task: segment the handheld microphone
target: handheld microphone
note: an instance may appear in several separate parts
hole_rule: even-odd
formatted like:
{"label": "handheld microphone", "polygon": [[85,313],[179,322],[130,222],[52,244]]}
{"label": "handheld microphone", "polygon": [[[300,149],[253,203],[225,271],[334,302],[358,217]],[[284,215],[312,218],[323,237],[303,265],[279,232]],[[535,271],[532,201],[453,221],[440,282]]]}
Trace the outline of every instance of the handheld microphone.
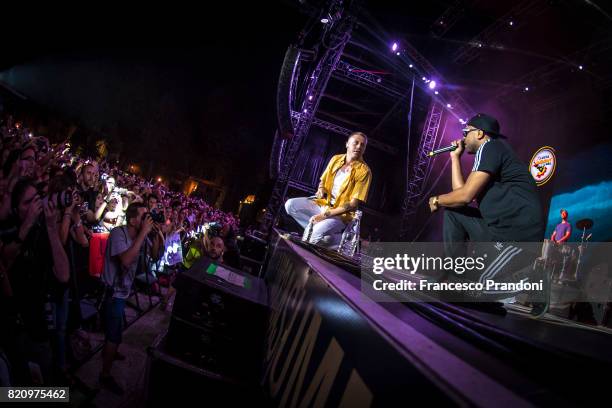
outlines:
{"label": "handheld microphone", "polygon": [[432,157],[439,154],[456,150],[457,148],[457,146],[453,145],[452,145],[442,148],[429,152],[428,156],[431,157]]}

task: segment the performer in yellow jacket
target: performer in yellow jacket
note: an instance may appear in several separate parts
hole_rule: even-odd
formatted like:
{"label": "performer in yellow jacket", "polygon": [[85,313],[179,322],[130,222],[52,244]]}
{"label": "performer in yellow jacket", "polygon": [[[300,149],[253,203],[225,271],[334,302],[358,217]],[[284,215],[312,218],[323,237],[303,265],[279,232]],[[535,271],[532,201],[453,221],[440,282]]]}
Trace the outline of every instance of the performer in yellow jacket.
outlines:
{"label": "performer in yellow jacket", "polygon": [[371,179],[371,171],[363,160],[363,156],[367,145],[367,136],[359,131],[350,135],[346,143],[346,154],[335,155],[331,159],[320,179],[320,183],[315,198],[302,197],[289,199],[285,204],[286,211],[291,216],[305,229],[312,219],[313,227],[310,242],[333,248],[338,246],[343,231],[346,225],[352,218],[354,210],[358,208],[359,202],[366,202]]}

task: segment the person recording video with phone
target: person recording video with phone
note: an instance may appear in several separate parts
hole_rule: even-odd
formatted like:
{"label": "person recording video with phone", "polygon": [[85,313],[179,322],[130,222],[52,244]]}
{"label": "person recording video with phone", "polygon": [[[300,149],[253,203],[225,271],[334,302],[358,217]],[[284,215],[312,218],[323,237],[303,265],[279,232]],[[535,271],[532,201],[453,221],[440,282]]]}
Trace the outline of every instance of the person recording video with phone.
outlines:
{"label": "person recording video with phone", "polygon": [[159,226],[155,224],[144,203],[134,203],[128,206],[126,213],[127,224],[113,229],[110,234],[106,249],[102,280],[106,287],[104,318],[106,341],[103,352],[103,365],[100,377],[100,383],[111,391],[117,394],[123,394],[123,389],[111,375],[113,360],[123,358],[118,352],[118,348],[121,343],[123,327],[123,314],[126,300],[129,296],[138,267],[138,263],[143,261],[145,256],[144,252],[148,247],[148,252],[153,259],[159,259],[163,245],[163,238],[159,230]]}

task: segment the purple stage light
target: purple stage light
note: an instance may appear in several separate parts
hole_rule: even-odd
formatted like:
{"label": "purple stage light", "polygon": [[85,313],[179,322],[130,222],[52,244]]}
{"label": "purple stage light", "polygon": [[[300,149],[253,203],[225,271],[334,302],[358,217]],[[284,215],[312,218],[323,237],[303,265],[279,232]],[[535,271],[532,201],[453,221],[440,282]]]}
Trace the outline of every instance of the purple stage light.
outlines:
{"label": "purple stage light", "polygon": [[398,44],[397,43],[393,43],[392,47],[392,51],[395,51],[393,52],[397,51],[398,47]]}
{"label": "purple stage light", "polygon": [[432,80],[433,81],[430,81],[428,85],[431,90],[435,89],[437,84],[436,85],[436,81]]}

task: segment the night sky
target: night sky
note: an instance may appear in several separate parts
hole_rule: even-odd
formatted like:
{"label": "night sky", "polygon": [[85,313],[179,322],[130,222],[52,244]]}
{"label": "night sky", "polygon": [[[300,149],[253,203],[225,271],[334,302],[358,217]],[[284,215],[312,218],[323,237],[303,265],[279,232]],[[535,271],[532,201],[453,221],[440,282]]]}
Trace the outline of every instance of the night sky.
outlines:
{"label": "night sky", "polygon": [[275,5],[284,18],[276,18],[270,13],[259,19],[247,9],[208,12],[199,22],[184,20],[179,29],[163,26],[154,31],[144,47],[138,45],[138,22],[123,42],[119,32],[111,33],[111,42],[121,47],[55,47],[27,46],[14,52],[3,63],[3,79],[36,103],[107,138],[110,142],[111,153],[120,153],[122,159],[140,165],[144,174],[179,177],[190,175],[214,181],[227,187],[226,209],[235,210],[243,196],[265,190],[268,182],[268,160],[276,122],[275,103],[276,85],[285,50],[295,39],[306,17],[291,5],[281,2]]}

